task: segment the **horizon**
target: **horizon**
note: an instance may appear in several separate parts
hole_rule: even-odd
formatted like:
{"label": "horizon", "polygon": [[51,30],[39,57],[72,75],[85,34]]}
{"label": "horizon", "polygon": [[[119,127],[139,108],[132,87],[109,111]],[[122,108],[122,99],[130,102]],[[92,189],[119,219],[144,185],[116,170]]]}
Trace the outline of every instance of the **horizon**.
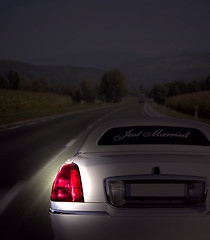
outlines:
{"label": "horizon", "polygon": [[[47,77],[51,82],[68,81],[77,83],[83,80],[87,80],[89,79],[98,82],[104,73],[115,68],[119,69],[126,77],[127,82],[130,88],[134,90],[139,89],[141,86],[148,87],[158,83],[164,83],[174,81],[190,81],[205,80],[210,74],[210,52],[182,52],[181,54],[162,56],[148,57],[130,61],[122,61],[121,54],[116,64],[111,64],[107,65],[104,61],[104,65],[99,62],[99,59],[96,59],[98,65],[101,64],[98,68],[95,63],[88,66],[84,64],[72,65],[74,64],[39,64],[23,62],[23,61],[0,60],[0,76],[8,77],[8,72],[11,70],[18,72],[23,78],[31,81],[40,79],[43,77]],[[74,58],[73,61],[75,63]]]}
{"label": "horizon", "polygon": [[[156,54],[143,54],[139,52],[129,52],[111,51],[107,52],[107,51],[101,52],[103,51],[87,52],[76,52],[68,54],[60,54],[42,57],[29,59],[19,59],[21,60],[13,59],[6,59],[0,58],[0,61],[7,61],[25,63],[25,64],[41,66],[55,66],[53,67],[60,66],[83,67],[88,68],[96,68],[113,67],[139,61],[143,59],[171,58],[176,57],[198,55],[206,55],[210,54],[210,50],[206,51],[205,50],[195,51],[183,50],[176,52],[167,52]],[[109,61],[110,57],[113,58],[111,62]],[[81,59],[82,56],[87,58]],[[89,58],[91,55],[91,61]],[[102,59],[98,59],[99,56]],[[127,58],[125,57],[130,56]],[[103,57],[106,56],[106,58]]]}

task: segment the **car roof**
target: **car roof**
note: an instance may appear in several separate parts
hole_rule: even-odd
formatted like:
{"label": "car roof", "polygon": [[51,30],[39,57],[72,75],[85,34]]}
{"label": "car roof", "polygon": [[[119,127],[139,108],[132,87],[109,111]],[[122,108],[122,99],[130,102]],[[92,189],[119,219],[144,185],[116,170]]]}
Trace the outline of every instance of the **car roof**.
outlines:
{"label": "car roof", "polygon": [[[210,125],[198,121],[181,119],[168,117],[149,117],[143,118],[136,118],[120,119],[101,123],[96,125],[90,132],[80,148],[79,152],[83,153],[106,152],[128,152],[145,151],[145,149],[153,149],[166,150],[166,145],[168,150],[174,148],[182,150],[185,149],[198,149],[198,147],[203,149],[210,148]],[[118,141],[120,137],[125,139]],[[184,140],[190,140],[189,144]],[[114,137],[118,137],[118,139],[116,138],[113,140]],[[151,134],[149,138],[147,136]]]}

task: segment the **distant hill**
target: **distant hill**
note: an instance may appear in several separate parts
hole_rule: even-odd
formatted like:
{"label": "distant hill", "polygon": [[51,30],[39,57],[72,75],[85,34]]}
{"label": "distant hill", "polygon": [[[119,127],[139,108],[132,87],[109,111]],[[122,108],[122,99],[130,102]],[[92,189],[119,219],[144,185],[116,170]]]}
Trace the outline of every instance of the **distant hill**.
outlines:
{"label": "distant hill", "polygon": [[28,60],[26,61],[31,64],[41,65],[62,66],[66,65],[71,66],[77,66],[81,67],[82,66],[94,68],[99,68],[106,69],[123,63],[141,59],[149,55],[147,54],[143,54],[136,52],[84,52],[78,53],[66,54],[47,57],[39,58]]}
{"label": "distant hill", "polygon": [[210,73],[210,53],[184,53],[184,54],[172,56],[154,57],[150,58],[146,58],[139,60],[119,65],[118,68],[125,73],[130,82],[131,85],[134,89],[142,84],[148,86],[150,86],[156,83],[164,83],[169,81],[178,80],[190,81],[195,80],[202,80],[206,78]]}
{"label": "distant hill", "polygon": [[[99,82],[104,72],[113,68],[119,68],[126,76],[128,82],[128,86],[132,89],[139,89],[139,85],[143,85],[149,87],[156,83],[164,83],[169,81],[178,80],[190,81],[193,80],[204,80],[210,73],[210,53],[184,53],[179,55],[146,57],[140,56],[138,60],[131,60],[122,64],[123,60],[125,60],[126,54],[121,58],[112,59],[113,63],[103,68],[72,66],[65,65],[61,66],[38,65],[30,64],[14,61],[10,61],[0,60],[0,75],[8,76],[8,71],[11,70],[18,71],[23,76],[33,80],[45,76],[49,77],[53,82],[60,81],[69,81],[76,82],[87,79],[91,79]],[[107,59],[103,62],[105,63],[111,55],[107,54]],[[138,56],[132,55],[134,59]],[[84,65],[89,60],[84,61]]]}
{"label": "distant hill", "polygon": [[47,76],[52,82],[61,81],[69,81],[76,82],[88,79],[91,79],[96,81],[101,78],[101,77],[104,72],[105,71],[100,69],[94,68],[83,67],[61,66],[48,66],[34,65],[16,61],[2,60],[0,60],[0,75],[7,77],[8,75],[9,70],[13,70],[18,72],[22,75],[20,76],[26,77],[32,80],[39,80],[41,76],[42,77]]}

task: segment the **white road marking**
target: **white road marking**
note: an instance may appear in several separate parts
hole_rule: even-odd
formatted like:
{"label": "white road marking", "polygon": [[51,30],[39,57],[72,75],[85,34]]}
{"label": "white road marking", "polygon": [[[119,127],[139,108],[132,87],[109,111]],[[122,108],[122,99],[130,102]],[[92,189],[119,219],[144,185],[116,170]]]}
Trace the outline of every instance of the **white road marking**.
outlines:
{"label": "white road marking", "polygon": [[30,126],[31,125],[37,124],[36,123],[38,122],[30,122],[26,124]]}
{"label": "white road marking", "polygon": [[73,139],[69,141],[65,146],[67,147],[71,147],[77,140],[78,139]]}
{"label": "white road marking", "polygon": [[151,105],[152,104],[146,103],[144,105],[144,112],[150,117],[155,117],[153,116],[162,117],[166,115],[164,114],[163,114],[154,109]]}
{"label": "white road marking", "polygon": [[[0,215],[4,214],[3,213],[12,202],[15,198],[20,192],[23,188],[25,186],[27,187],[28,183],[27,185],[26,182],[21,182],[21,181],[16,184],[5,194],[4,195],[2,199],[0,199]],[[54,162],[69,148],[83,135],[83,131],[77,138],[73,139],[71,139],[59,153],[52,159],[43,166],[31,179],[34,179],[41,175],[44,171],[49,168],[50,165]],[[100,118],[96,120],[94,124],[89,125],[88,128],[92,128],[95,124],[102,120],[104,118]],[[20,125],[10,128],[11,129],[18,128],[22,125]],[[35,121],[27,124],[35,124],[39,121]],[[48,184],[46,188],[47,190],[52,183],[51,181],[50,181],[49,186]],[[107,114],[103,116],[106,116],[110,114]],[[53,178],[52,181],[54,180]]]}
{"label": "white road marking", "polygon": [[87,129],[91,129],[94,125],[95,124],[92,124],[88,126]]}
{"label": "white road marking", "polygon": [[[25,182],[20,181],[20,182],[17,183],[10,189],[9,190],[0,200],[0,215],[4,214],[3,213],[12,202],[19,193],[23,188],[25,186]],[[65,150],[66,152],[66,149],[72,146],[77,140],[78,139],[72,139],[66,144],[64,149],[62,150],[50,161],[39,171],[34,175],[36,176],[42,174],[54,161],[58,159],[60,155],[62,155]],[[49,187],[48,185],[47,188]]]}
{"label": "white road marking", "polygon": [[19,181],[21,182],[16,183],[4,196],[0,201],[0,215],[4,212],[9,205],[18,194],[24,186],[25,184],[26,183]]}
{"label": "white road marking", "polygon": [[46,122],[48,120],[46,119],[41,119],[40,122]]}
{"label": "white road marking", "polygon": [[16,129],[21,127],[19,126],[16,126],[8,128],[8,130],[11,130]]}

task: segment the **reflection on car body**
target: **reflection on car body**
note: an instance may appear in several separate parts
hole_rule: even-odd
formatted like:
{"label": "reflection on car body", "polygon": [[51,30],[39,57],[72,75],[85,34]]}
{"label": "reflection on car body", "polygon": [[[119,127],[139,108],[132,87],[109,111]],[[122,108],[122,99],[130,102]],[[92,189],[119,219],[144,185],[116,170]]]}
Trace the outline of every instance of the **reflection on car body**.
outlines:
{"label": "reflection on car body", "polygon": [[208,189],[210,173],[210,125],[194,121],[165,118],[138,118],[108,122],[97,126],[91,131],[75,156],[64,163],[55,179],[52,189],[50,215],[53,230],[56,239],[167,239],[210,239],[209,227],[210,221],[210,198],[208,194]]}

